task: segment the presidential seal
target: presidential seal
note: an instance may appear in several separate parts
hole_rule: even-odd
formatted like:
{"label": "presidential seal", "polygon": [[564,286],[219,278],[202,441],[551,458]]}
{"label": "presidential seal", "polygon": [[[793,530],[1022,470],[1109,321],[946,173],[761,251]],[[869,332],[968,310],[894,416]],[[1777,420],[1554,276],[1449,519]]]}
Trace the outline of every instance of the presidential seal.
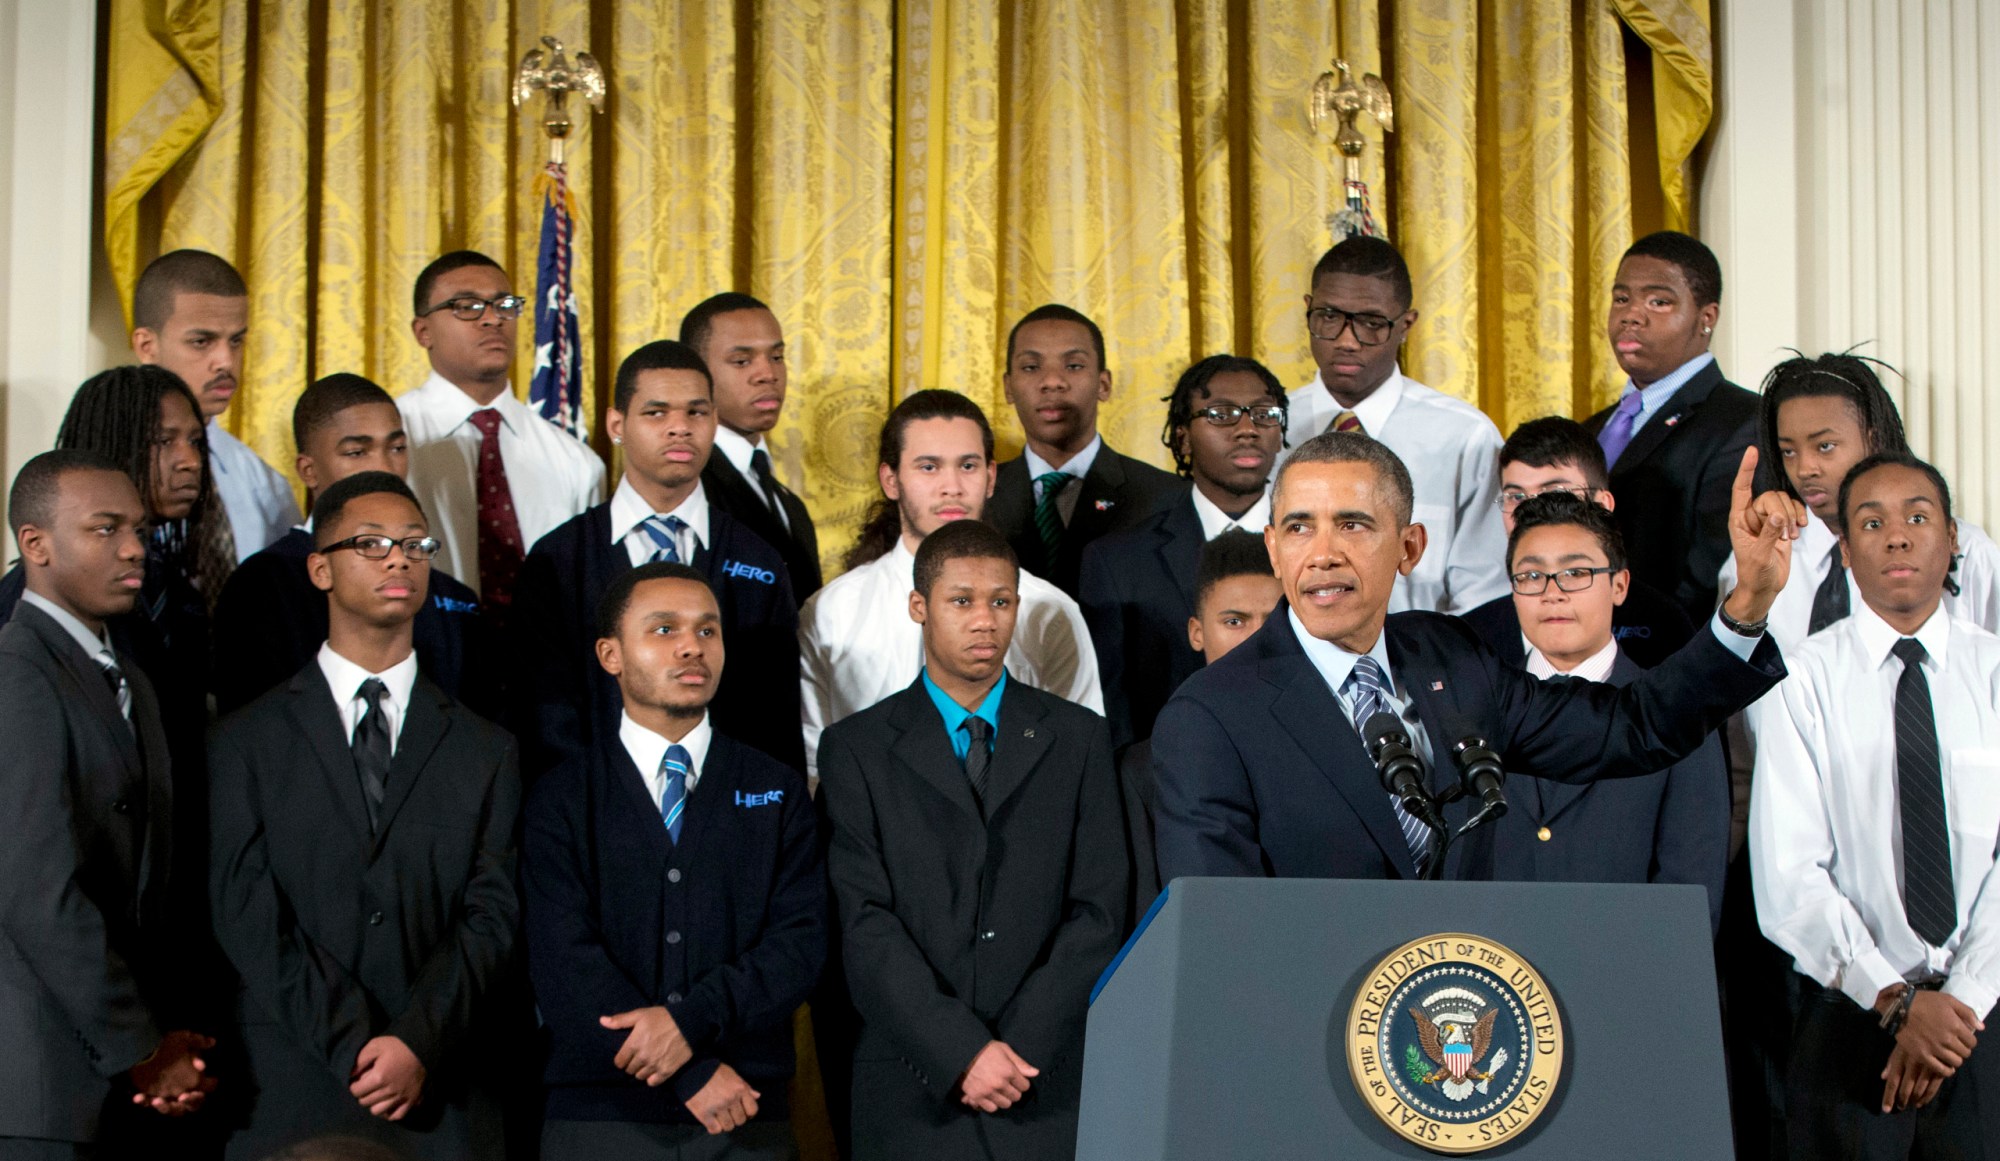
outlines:
{"label": "presidential seal", "polygon": [[1536,1120],[1553,1098],[1561,1069],[1564,1034],[1552,994],[1536,970],[1509,948],[1479,936],[1446,932],[1415,940],[1390,953],[1369,974],[1353,1002],[1346,1025],[1347,1055],[1352,1078],[1365,1103],[1397,1134],[1430,1150],[1453,1154],[1481,1152],[1514,1138]]}

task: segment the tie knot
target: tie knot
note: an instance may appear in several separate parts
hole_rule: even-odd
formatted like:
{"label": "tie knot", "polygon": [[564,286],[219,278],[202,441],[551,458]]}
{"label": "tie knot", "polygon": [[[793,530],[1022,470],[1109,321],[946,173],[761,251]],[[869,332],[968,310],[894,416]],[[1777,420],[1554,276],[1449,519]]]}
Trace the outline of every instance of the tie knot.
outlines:
{"label": "tie knot", "polygon": [[663,772],[685,776],[691,770],[692,762],[690,752],[683,746],[676,743],[670,745],[664,753],[661,766]]}
{"label": "tie knot", "polygon": [[362,682],[355,693],[355,698],[371,705],[377,705],[388,693],[386,683],[378,677],[369,677]]}
{"label": "tie knot", "polygon": [[751,463],[753,470],[760,478],[769,479],[772,475],[772,470],[770,458],[765,448],[760,447],[753,450],[751,458]]}
{"label": "tie knot", "polygon": [[1642,392],[1634,390],[1625,394],[1618,403],[1617,413],[1626,416],[1636,415],[1642,408],[1644,404],[1644,398]]}
{"label": "tie knot", "polygon": [[1349,679],[1350,684],[1365,692],[1379,692],[1384,686],[1384,674],[1379,664],[1372,657],[1364,656],[1357,659]]}
{"label": "tie knot", "polygon": [[1072,478],[1069,473],[1062,471],[1050,471],[1036,477],[1035,484],[1045,497],[1058,491]]}
{"label": "tie knot", "polygon": [[1892,653],[1905,663],[1906,667],[1921,664],[1927,657],[1927,652],[1921,642],[1915,638],[1905,637],[1899,639],[1892,648]]}
{"label": "tie knot", "polygon": [[974,744],[986,742],[991,735],[992,727],[985,719],[977,715],[970,715],[964,721],[963,726],[967,731]]}
{"label": "tie knot", "polygon": [[656,514],[647,518],[648,524],[671,536],[676,535],[687,526],[686,522],[678,516]]}
{"label": "tie knot", "polygon": [[473,412],[470,418],[472,423],[487,437],[495,436],[501,425],[502,419],[498,410],[494,408],[486,408]]}

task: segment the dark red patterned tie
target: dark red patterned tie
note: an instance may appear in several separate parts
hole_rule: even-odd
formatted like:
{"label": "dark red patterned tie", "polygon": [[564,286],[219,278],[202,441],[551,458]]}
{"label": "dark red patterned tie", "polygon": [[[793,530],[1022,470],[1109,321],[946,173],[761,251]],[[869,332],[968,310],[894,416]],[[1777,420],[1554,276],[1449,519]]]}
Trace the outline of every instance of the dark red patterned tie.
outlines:
{"label": "dark red patterned tie", "polygon": [[478,548],[481,600],[493,614],[505,614],[511,603],[512,588],[524,558],[524,547],[500,450],[499,431],[503,420],[496,409],[475,410],[470,420],[482,432],[476,478],[478,502]]}

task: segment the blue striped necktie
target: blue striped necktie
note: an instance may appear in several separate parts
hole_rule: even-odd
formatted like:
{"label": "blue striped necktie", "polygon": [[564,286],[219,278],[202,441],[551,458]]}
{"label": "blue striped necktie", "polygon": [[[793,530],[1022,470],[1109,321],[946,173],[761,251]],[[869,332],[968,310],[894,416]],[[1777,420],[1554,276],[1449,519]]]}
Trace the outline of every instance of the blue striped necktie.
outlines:
{"label": "blue striped necktie", "polygon": [[687,792],[687,777],[691,769],[691,755],[682,745],[672,744],[665,750],[660,769],[664,784],[661,797],[660,808],[663,820],[671,840],[677,845],[680,837]]}
{"label": "blue striped necktie", "polygon": [[[1362,733],[1366,723],[1374,714],[1385,711],[1388,707],[1385,695],[1385,676],[1378,663],[1372,657],[1364,656],[1358,659],[1346,683],[1352,719],[1357,733]],[[1398,823],[1420,872],[1427,855],[1430,831],[1422,822],[1407,812],[1396,795],[1389,794],[1390,800]]]}
{"label": "blue striped necktie", "polygon": [[688,526],[679,516],[654,514],[646,519],[640,526],[656,547],[650,562],[685,563],[680,553],[677,535]]}

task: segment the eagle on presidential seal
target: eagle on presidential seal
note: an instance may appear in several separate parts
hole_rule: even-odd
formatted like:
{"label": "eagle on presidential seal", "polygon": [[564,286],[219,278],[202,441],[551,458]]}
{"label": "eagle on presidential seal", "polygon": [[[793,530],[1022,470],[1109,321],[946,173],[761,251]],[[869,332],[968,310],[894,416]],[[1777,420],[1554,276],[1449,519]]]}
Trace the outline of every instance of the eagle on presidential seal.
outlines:
{"label": "eagle on presidential seal", "polygon": [[1436,1068],[1412,1070],[1412,1079],[1426,1085],[1437,1085],[1446,1098],[1460,1102],[1476,1092],[1487,1093],[1490,1081],[1505,1068],[1509,1055],[1504,1047],[1494,1052],[1488,1067],[1483,1070],[1478,1065],[1488,1057],[1498,1010],[1480,995],[1465,988],[1447,987],[1424,997],[1418,1004],[1407,1009],[1417,1024],[1419,1044]]}

